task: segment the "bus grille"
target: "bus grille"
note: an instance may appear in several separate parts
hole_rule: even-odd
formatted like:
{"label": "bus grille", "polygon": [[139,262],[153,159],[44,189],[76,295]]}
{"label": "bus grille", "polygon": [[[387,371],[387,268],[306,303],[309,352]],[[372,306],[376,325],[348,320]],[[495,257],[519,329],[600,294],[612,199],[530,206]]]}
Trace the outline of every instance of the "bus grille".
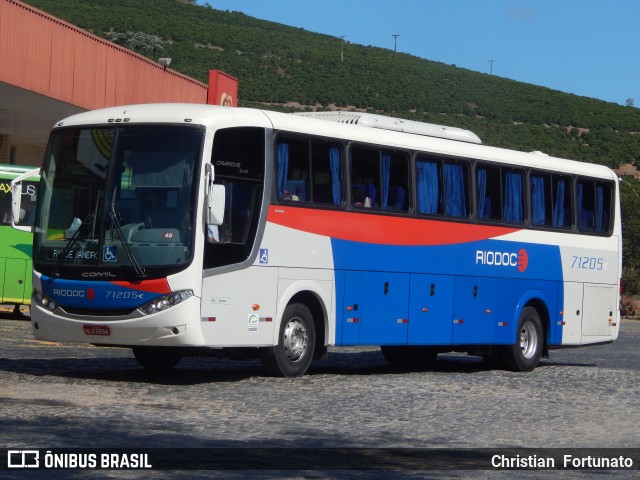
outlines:
{"label": "bus grille", "polygon": [[108,317],[129,316],[132,312],[136,311],[136,308],[130,309],[93,309],[70,307],[64,306],[66,307],[61,307],[64,311],[70,314],[82,316],[101,317]]}

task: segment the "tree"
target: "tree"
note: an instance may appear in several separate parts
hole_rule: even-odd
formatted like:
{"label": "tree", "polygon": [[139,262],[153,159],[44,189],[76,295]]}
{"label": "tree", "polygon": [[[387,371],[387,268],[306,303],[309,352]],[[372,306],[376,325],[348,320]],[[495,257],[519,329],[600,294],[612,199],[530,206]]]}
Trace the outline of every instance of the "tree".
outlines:
{"label": "tree", "polygon": [[622,278],[623,292],[627,295],[636,295],[640,293],[640,217],[636,214],[640,208],[640,181],[629,176],[624,176],[620,185],[622,219],[623,241],[623,267]]}
{"label": "tree", "polygon": [[133,32],[129,31],[125,33],[117,33],[113,36],[112,41],[117,44],[134,51],[145,56],[151,56],[159,53],[163,51],[162,39],[158,36],[147,34],[143,32]]}
{"label": "tree", "polygon": [[634,99],[632,98],[627,98],[625,104],[629,107],[633,107],[634,105]]}

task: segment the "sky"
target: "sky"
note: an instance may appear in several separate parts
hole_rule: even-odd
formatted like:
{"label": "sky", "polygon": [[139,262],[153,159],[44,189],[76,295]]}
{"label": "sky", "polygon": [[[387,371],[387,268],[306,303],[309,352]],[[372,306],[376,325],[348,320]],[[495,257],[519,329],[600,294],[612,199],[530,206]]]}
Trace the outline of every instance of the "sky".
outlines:
{"label": "sky", "polygon": [[[430,60],[566,92],[625,105],[629,98],[640,108],[640,0],[283,0],[199,0],[199,4],[207,4],[216,9],[242,12],[250,16],[337,37],[344,37],[345,42],[387,48]],[[348,44],[345,45],[345,61],[348,61]]]}

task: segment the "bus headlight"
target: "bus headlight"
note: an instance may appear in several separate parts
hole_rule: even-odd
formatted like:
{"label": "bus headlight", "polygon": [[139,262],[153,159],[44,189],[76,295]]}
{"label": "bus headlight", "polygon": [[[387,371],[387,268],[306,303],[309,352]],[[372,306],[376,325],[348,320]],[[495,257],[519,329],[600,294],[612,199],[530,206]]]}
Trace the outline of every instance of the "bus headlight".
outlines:
{"label": "bus headlight", "polygon": [[151,314],[165,310],[180,303],[185,300],[194,295],[193,290],[184,290],[165,295],[146,304],[139,309],[147,314]]}
{"label": "bus headlight", "polygon": [[56,302],[43,295],[40,291],[34,289],[33,294],[33,299],[35,303],[53,312],[58,306]]}

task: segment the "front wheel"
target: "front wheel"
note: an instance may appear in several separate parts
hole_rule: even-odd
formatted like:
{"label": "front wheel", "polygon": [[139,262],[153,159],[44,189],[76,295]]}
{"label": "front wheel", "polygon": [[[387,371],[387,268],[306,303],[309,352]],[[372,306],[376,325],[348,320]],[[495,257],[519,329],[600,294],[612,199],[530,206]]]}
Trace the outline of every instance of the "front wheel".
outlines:
{"label": "front wheel", "polygon": [[530,372],[538,365],[541,355],[544,341],[543,334],[542,322],[538,313],[533,307],[525,307],[521,313],[518,325],[518,333],[515,344],[504,347],[502,354],[505,367],[511,371],[522,372]]}
{"label": "front wheel", "polygon": [[263,366],[273,376],[295,377],[302,376],[308,368],[312,360],[315,346],[315,331],[312,314],[307,306],[302,304],[291,304],[285,309],[280,328],[277,345],[268,349],[262,357]]}
{"label": "front wheel", "polygon": [[155,347],[133,347],[133,354],[140,365],[149,370],[155,372],[161,372],[173,369],[179,362],[182,358],[180,354],[173,350],[167,348]]}

